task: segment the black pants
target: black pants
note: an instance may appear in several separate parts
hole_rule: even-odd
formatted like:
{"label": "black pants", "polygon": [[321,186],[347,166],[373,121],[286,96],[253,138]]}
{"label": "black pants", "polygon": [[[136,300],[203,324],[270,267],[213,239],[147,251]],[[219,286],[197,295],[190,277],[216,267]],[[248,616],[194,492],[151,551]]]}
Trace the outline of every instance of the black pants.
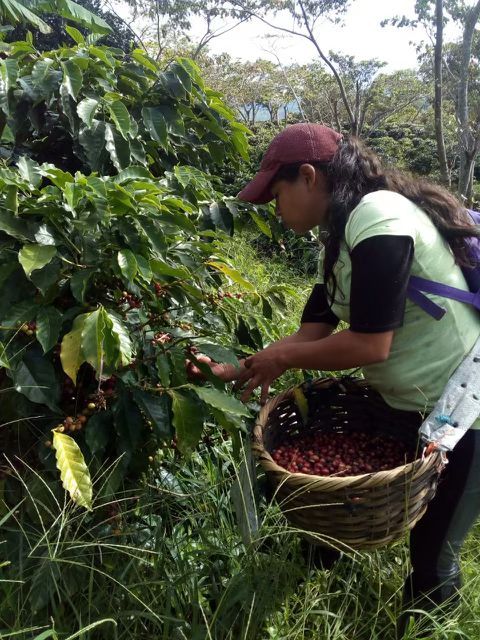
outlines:
{"label": "black pants", "polygon": [[443,473],[435,496],[423,517],[412,530],[410,536],[410,547],[412,574],[406,579],[404,600],[407,606],[420,598],[436,604],[440,604],[455,595],[456,590],[461,586],[461,579],[459,563],[459,553],[469,531],[480,513],[480,430],[469,430],[448,456],[449,462]]}

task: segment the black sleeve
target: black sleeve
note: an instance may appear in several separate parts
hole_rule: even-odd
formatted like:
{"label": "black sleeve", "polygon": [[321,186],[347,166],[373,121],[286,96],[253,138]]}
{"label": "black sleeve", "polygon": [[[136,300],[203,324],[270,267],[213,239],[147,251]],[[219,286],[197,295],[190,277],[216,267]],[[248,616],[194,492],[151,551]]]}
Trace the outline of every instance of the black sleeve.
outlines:
{"label": "black sleeve", "polygon": [[359,243],[351,252],[352,269],[350,299],[350,330],[368,333],[388,331],[402,326],[404,316],[407,286],[414,252],[413,239],[408,236],[399,236],[379,235],[367,239]]}
{"label": "black sleeve", "polygon": [[313,322],[320,323],[326,323],[336,327],[339,322],[338,318],[331,310],[328,303],[324,284],[316,284],[313,289],[303,311],[301,319],[301,323]]}

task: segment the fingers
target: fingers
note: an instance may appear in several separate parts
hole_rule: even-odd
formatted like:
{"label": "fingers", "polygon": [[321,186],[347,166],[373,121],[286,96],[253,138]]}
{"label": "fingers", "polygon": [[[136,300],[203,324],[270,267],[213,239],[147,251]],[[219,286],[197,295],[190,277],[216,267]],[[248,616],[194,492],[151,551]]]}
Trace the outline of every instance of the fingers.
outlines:
{"label": "fingers", "polygon": [[262,406],[267,402],[269,393],[270,383],[264,383],[262,386],[261,390],[260,403]]}
{"label": "fingers", "polygon": [[[239,366],[235,366],[230,364],[226,364],[213,362],[211,358],[204,355],[200,354],[194,356],[194,361],[190,360],[186,360],[187,373],[192,379],[196,378],[205,379],[205,371],[203,371],[196,365],[201,364],[207,365],[213,375],[219,378],[224,382],[231,382],[239,379],[245,370],[243,359],[239,362]],[[241,382],[242,385],[247,378]]]}
{"label": "fingers", "polygon": [[240,398],[242,402],[246,402],[251,395],[254,390],[261,383],[256,379],[258,378],[252,378],[244,390]]}
{"label": "fingers", "polygon": [[[270,385],[275,378],[269,375],[268,368],[261,367],[254,356],[241,360],[238,367],[233,365],[213,362],[209,357],[200,354],[195,357],[195,361],[200,364],[207,365],[210,369],[212,374],[224,382],[235,382],[233,389],[237,391],[245,386],[240,398],[243,402],[247,401],[257,387],[261,387],[260,398],[260,404],[265,404],[268,399]],[[201,370],[194,362],[190,361],[187,366],[187,373],[190,379],[205,379],[205,374]]]}
{"label": "fingers", "polygon": [[261,387],[260,404],[264,404],[267,402],[269,393],[270,385],[273,380],[271,379],[266,380],[258,375],[256,376],[252,376],[249,382],[242,393],[240,397],[242,402],[246,402],[253,392],[257,387]]}
{"label": "fingers", "polygon": [[235,388],[240,388],[250,379],[251,379],[254,374],[250,369],[245,368],[241,372],[237,377],[236,379]]}
{"label": "fingers", "polygon": [[219,378],[224,382],[231,382],[238,379],[241,369],[233,365],[225,364],[213,364],[211,367],[212,373]]}

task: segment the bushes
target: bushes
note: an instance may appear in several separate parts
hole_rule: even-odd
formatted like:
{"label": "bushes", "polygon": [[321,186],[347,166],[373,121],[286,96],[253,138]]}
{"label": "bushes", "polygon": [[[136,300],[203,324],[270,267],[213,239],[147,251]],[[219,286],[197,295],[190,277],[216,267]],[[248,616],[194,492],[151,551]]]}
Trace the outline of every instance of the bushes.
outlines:
{"label": "bushes", "polygon": [[[238,208],[218,191],[219,182],[206,173],[228,158],[233,164],[247,148],[244,127],[235,122],[232,112],[205,86],[193,62],[182,59],[164,71],[138,50],[128,56],[116,49],[98,46],[74,32],[80,44],[39,55],[28,41],[7,46],[9,57],[1,61],[5,93],[0,105],[3,115],[3,153],[18,164],[0,167],[0,288],[3,304],[0,313],[2,420],[1,441],[10,463],[1,462],[6,471],[22,467],[16,456],[35,469],[53,469],[52,429],[68,438],[53,437],[54,450],[63,442],[71,446],[67,457],[80,461],[84,456],[93,474],[107,461],[122,457],[112,477],[110,489],[146,471],[155,451],[176,434],[178,450],[189,455],[200,439],[205,418],[212,416],[237,440],[248,412],[202,364],[209,383],[209,389],[190,383],[185,370],[185,360],[195,361],[198,348],[213,358],[236,363],[236,353],[261,347],[263,341],[255,318],[257,305],[263,305],[262,329],[267,331],[280,295],[269,302],[218,253],[213,242],[219,229],[232,232]],[[86,474],[81,466],[75,478],[63,473],[64,485],[75,499]],[[234,283],[241,296],[223,301],[216,293],[227,282]],[[14,504],[18,495],[7,486],[7,504]]]}

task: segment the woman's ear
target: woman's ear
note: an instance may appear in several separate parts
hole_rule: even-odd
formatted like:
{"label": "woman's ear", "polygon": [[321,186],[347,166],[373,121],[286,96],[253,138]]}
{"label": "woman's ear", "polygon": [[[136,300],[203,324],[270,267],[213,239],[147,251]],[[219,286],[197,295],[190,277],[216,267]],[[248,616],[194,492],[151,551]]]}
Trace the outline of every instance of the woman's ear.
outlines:
{"label": "woman's ear", "polygon": [[316,170],[314,166],[308,163],[303,163],[299,168],[299,176],[305,180],[307,184],[307,186],[311,187],[315,185],[316,179]]}

